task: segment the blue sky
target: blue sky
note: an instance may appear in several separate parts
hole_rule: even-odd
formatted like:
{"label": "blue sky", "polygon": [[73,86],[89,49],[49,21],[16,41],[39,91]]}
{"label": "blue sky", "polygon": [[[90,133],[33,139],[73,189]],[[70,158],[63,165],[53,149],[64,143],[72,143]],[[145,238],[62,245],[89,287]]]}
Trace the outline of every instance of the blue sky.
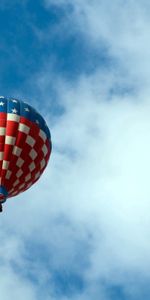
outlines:
{"label": "blue sky", "polygon": [[150,91],[149,34],[150,30],[149,1],[145,0],[141,2],[116,0],[112,1],[106,0],[75,0],[40,0],[8,1],[0,2],[0,85],[1,95],[16,97],[27,101],[42,113],[47,121],[52,134],[53,152],[47,169],[37,184],[23,194],[9,200],[4,207],[4,212],[0,218],[1,231],[0,264],[1,274],[0,287],[2,299],[55,300],[136,300],[149,299],[150,295],[149,283],[150,253],[150,199],[149,176],[150,162],[149,158],[150,146],[149,134],[150,130]]}
{"label": "blue sky", "polygon": [[[1,90],[4,90],[7,95],[14,93],[15,88],[23,93],[24,97],[29,97],[37,88],[35,84],[27,89],[27,87],[30,83],[30,78],[34,77],[43,67],[47,63],[52,66],[55,71],[62,74],[68,80],[76,80],[81,73],[92,73],[97,67],[99,65],[103,68],[111,68],[112,63],[112,59],[107,52],[107,45],[103,44],[101,46],[101,51],[90,46],[82,33],[78,32],[78,28],[67,28],[66,20],[73,9],[71,6],[61,7],[57,7],[53,4],[49,10],[43,5],[43,1],[38,0],[36,3],[33,1],[29,1],[13,4],[9,6],[9,4],[1,8],[0,13],[1,27],[0,25],[1,45]],[[57,29],[62,27],[62,31]]]}

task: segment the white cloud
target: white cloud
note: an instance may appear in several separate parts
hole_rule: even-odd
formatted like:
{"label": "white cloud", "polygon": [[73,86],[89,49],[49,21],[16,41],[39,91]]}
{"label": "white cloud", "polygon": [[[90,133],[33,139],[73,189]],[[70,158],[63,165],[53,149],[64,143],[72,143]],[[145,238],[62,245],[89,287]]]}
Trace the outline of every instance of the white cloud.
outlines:
{"label": "white cloud", "polygon": [[[80,294],[79,299],[90,299],[94,295],[95,299],[99,299],[99,292],[104,299],[108,299],[107,290],[103,286],[104,281],[111,285],[123,285],[128,297],[131,291],[130,283],[137,273],[149,279],[149,257],[150,245],[149,241],[150,215],[150,208],[149,199],[150,195],[149,182],[149,175],[150,163],[149,159],[150,145],[149,138],[150,122],[149,118],[150,108],[149,102],[136,94],[126,95],[111,95],[110,90],[116,80],[112,74],[107,76],[97,72],[93,76],[83,77],[77,83],[70,85],[64,82],[57,81],[58,96],[65,107],[65,113],[52,122],[53,153],[49,166],[43,178],[29,193],[30,197],[38,198],[25,202],[27,194],[23,196],[24,203],[22,207],[19,197],[17,203],[18,209],[13,211],[18,214],[14,222],[19,222],[19,229],[14,225],[15,230],[21,232],[26,238],[34,236],[34,240],[41,240],[52,258],[49,267],[53,269],[64,268],[79,270],[87,284],[84,292]],[[78,246],[82,242],[81,259],[85,248],[86,265],[81,272],[80,268],[80,254],[78,263],[75,263]],[[61,216],[69,222],[64,224],[60,222]],[[21,216],[26,215],[26,224]],[[135,284],[135,289],[134,298],[138,289]],[[140,287],[140,279],[137,287]]]}
{"label": "white cloud", "polygon": [[130,72],[138,83],[142,85],[149,84],[149,38],[150,20],[148,12],[149,10],[149,2],[146,0],[141,2],[116,0],[111,4],[109,0],[95,0],[91,1],[79,0],[75,1],[67,0],[60,1],[50,0],[45,1],[50,8],[51,4],[62,7],[71,7],[72,9],[68,10],[68,15],[70,15],[70,22],[72,22],[72,29],[78,30],[83,33],[84,37],[87,38],[89,45],[92,45],[96,48],[101,47],[101,44],[105,43],[108,48],[110,55],[117,58],[120,62],[121,66]]}
{"label": "white cloud", "polygon": [[[148,283],[150,262],[149,256],[150,248],[150,201],[149,175],[150,165],[150,141],[149,136],[150,128],[149,79],[149,54],[148,39],[149,27],[148,2],[144,1],[142,6],[130,0],[122,7],[122,1],[114,1],[113,6],[107,1],[92,1],[75,1],[72,23],[77,24],[84,36],[94,48],[98,48],[101,41],[105,42],[108,46],[110,55],[118,60],[118,70],[106,70],[104,74],[99,67],[93,75],[82,76],[74,83],[66,83],[59,74],[50,75],[46,68],[45,76],[38,74],[40,88],[43,94],[46,86],[45,99],[49,99],[49,88],[50,84],[54,86],[59,102],[64,106],[64,114],[48,120],[51,126],[53,145],[52,157],[47,170],[37,185],[29,191],[15,199],[9,200],[6,206],[6,212],[2,216],[0,223],[7,241],[4,245],[4,260],[7,283],[1,281],[0,285],[4,294],[3,299],[9,299],[9,294],[5,295],[9,282],[15,280],[17,275],[13,273],[6,261],[11,261],[11,250],[16,263],[19,256],[19,265],[23,266],[27,262],[23,254],[27,252],[28,242],[33,246],[41,244],[44,255],[46,250],[47,267],[40,273],[41,261],[35,260],[38,256],[31,253],[33,264],[43,285],[49,280],[48,294],[47,299],[58,299],[51,279],[53,270],[72,270],[81,276],[85,282],[84,290],[78,294],[64,297],[59,295],[59,299],[92,300],[102,299],[106,300],[111,299],[108,286],[122,285],[128,299],[139,299],[143,289],[142,277]],[[121,93],[116,89],[117,82],[125,91],[130,84],[132,92]],[[17,280],[17,288],[24,289],[24,276]],[[35,299],[31,291],[33,287],[29,287],[27,299]],[[73,2],[58,1],[60,5]],[[8,243],[13,233],[14,239]],[[115,86],[114,93],[110,93]],[[46,112],[48,118],[52,117]],[[43,256],[39,255],[42,261]]]}

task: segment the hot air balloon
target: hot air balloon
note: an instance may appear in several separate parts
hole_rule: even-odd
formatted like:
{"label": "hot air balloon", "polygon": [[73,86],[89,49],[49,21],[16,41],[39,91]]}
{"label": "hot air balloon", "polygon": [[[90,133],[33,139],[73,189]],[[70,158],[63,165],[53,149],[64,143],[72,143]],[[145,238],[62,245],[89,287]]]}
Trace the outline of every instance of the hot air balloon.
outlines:
{"label": "hot air balloon", "polygon": [[1,96],[0,99],[0,211],[2,211],[2,206],[1,204],[5,202],[7,198],[13,197],[26,190],[38,180],[46,167],[50,157],[52,145],[51,140],[50,132],[46,123],[42,116],[32,107],[27,103],[14,98],[8,98]]}

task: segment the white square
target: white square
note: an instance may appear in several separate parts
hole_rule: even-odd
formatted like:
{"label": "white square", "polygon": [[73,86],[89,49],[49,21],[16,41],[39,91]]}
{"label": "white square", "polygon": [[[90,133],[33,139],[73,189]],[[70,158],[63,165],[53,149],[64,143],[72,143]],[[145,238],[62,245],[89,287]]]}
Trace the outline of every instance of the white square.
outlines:
{"label": "white square", "polygon": [[5,139],[5,144],[14,145],[16,140],[16,138],[11,136],[6,136]]}
{"label": "white square", "polygon": [[12,172],[13,171],[7,170],[6,177],[6,179],[10,179]]}
{"label": "white square", "polygon": [[44,131],[40,129],[39,134],[39,135],[43,140],[45,142],[47,138],[45,132]]}
{"label": "white square", "polygon": [[22,173],[23,174],[22,168],[21,170],[20,168],[16,174],[17,179],[18,178],[21,177]]}
{"label": "white square", "polygon": [[19,157],[22,151],[22,149],[20,147],[14,146],[13,150],[13,154]]}
{"label": "white square", "polygon": [[3,160],[2,168],[3,170],[7,170],[9,166],[9,161]]}
{"label": "white square", "polygon": [[32,159],[33,161],[37,156],[37,152],[33,149],[32,149],[29,154],[29,155]]}
{"label": "white square", "polygon": [[19,122],[20,118],[20,116],[16,114],[12,113],[8,113],[7,115],[7,119],[8,121],[12,121]]}
{"label": "white square", "polygon": [[35,168],[36,167],[34,162],[32,162],[29,166],[30,172],[32,172]]}
{"label": "white square", "polygon": [[29,173],[25,178],[25,182],[29,181],[31,178],[31,173]]}
{"label": "white square", "polygon": [[48,152],[48,149],[46,145],[44,144],[42,148],[42,150],[44,154],[44,156],[46,156]]}
{"label": "white square", "polygon": [[18,191],[16,191],[12,193],[12,196],[14,196],[18,194]]}
{"label": "white square", "polygon": [[27,134],[29,133],[30,129],[30,127],[22,123],[19,123],[19,125],[18,130]]}
{"label": "white square", "polygon": [[45,159],[43,159],[40,163],[41,169],[43,169],[45,167],[46,163]]}
{"label": "white square", "polygon": [[24,160],[23,159],[19,157],[16,163],[16,165],[20,168],[21,168],[24,162]]}
{"label": "white square", "polygon": [[29,135],[28,135],[26,139],[26,143],[30,145],[32,148],[34,146],[36,141],[35,140],[34,138]]}
{"label": "white square", "polygon": [[19,182],[18,178],[14,183],[13,186],[15,187]]}
{"label": "white square", "polygon": [[20,185],[18,189],[21,190],[23,187],[24,189],[25,183],[21,184],[23,185]]}
{"label": "white square", "polygon": [[6,128],[4,127],[0,127],[0,136],[4,136],[6,131]]}
{"label": "white square", "polygon": [[0,161],[2,161],[3,160],[4,152],[0,152]]}
{"label": "white square", "polygon": [[40,176],[40,172],[37,172],[35,175],[35,179],[38,179]]}

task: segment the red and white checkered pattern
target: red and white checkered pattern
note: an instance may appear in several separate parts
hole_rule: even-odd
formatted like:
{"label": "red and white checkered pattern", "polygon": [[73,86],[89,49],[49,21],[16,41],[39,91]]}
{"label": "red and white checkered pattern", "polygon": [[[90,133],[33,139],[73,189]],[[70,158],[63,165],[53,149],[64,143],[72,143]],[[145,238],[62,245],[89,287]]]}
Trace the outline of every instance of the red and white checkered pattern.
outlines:
{"label": "red and white checkered pattern", "polygon": [[51,141],[47,137],[44,131],[41,130],[38,126],[38,124],[34,123],[22,116],[19,116],[15,114],[5,114],[1,113],[0,116],[0,185],[5,187],[8,193],[8,197],[14,196],[24,191],[37,181],[43,172],[48,162],[50,156],[51,150]]}

